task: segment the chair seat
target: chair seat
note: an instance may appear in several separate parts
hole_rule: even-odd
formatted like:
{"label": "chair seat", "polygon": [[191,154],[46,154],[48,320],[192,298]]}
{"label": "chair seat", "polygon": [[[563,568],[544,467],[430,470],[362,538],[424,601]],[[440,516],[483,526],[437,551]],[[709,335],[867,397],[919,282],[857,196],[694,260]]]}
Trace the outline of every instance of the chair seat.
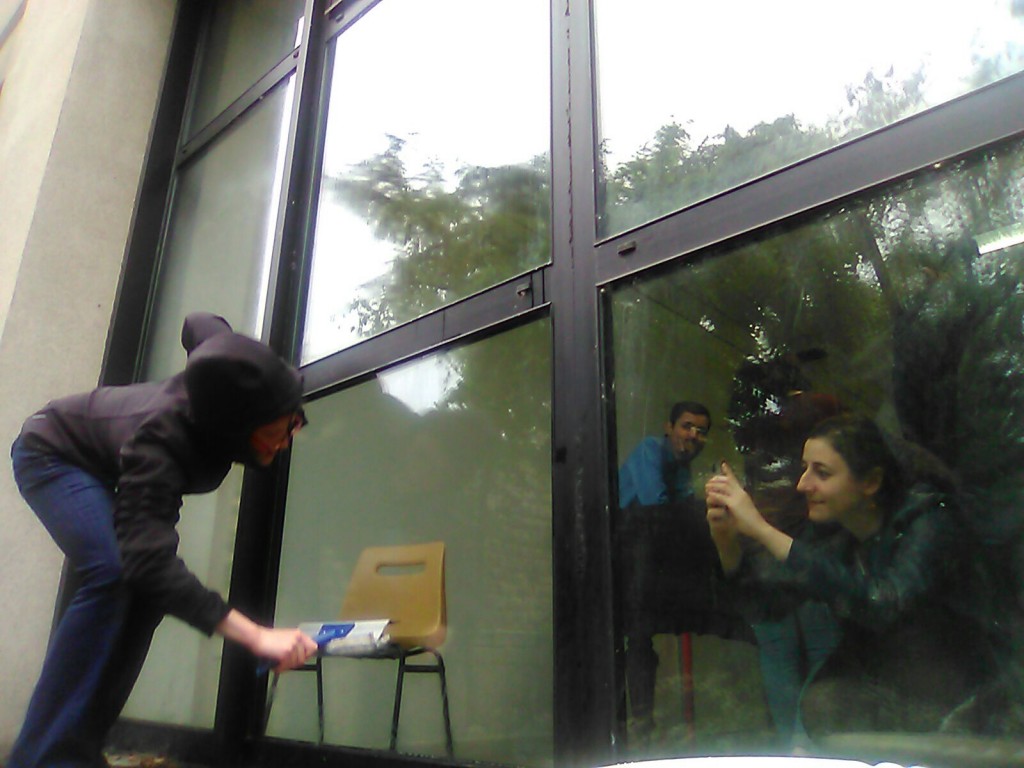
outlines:
{"label": "chair seat", "polygon": [[329,653],[321,651],[318,655],[324,658],[349,658],[370,659],[374,658],[391,659],[398,659],[403,655],[407,657],[428,652],[431,650],[423,646],[405,647],[396,643],[389,643],[366,650],[354,650],[341,653]]}

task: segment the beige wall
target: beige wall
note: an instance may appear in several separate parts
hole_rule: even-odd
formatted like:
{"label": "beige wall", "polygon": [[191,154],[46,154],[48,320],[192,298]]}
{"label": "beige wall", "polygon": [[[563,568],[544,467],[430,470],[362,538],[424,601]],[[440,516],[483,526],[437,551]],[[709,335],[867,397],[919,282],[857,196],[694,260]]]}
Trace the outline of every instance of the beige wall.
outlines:
{"label": "beige wall", "polygon": [[51,397],[89,388],[97,381],[173,21],[175,0],[28,0],[27,4],[0,0],[0,33],[23,8],[23,14],[0,48],[0,368],[0,596],[0,658],[5,659],[0,680],[0,756],[5,755],[16,733],[40,665],[49,630],[62,557],[18,495],[11,478],[7,448],[25,417]]}

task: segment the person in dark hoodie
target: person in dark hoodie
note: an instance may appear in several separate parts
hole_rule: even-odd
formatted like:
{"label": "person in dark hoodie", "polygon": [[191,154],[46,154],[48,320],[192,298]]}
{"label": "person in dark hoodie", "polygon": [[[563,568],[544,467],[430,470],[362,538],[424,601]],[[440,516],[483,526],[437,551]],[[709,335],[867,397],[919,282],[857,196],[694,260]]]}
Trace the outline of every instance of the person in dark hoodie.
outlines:
{"label": "person in dark hoodie", "polygon": [[75,570],[80,584],[54,632],[21,730],[8,761],[7,768],[104,767],[103,742],[120,713],[142,668],[154,631],[164,615],[173,615],[209,635],[216,633],[245,647],[279,672],[299,666],[317,649],[314,641],[296,628],[263,627],[229,606],[219,594],[203,586],[177,555],[178,536],[175,530],[183,495],[210,492],[219,487],[234,462],[265,468],[305,423],[301,402],[302,376],[266,345],[233,331],[223,317],[196,312],[185,319],[181,339],[188,356],[184,371],[163,381],[104,388],[52,401],[26,421],[11,450],[17,487]]}

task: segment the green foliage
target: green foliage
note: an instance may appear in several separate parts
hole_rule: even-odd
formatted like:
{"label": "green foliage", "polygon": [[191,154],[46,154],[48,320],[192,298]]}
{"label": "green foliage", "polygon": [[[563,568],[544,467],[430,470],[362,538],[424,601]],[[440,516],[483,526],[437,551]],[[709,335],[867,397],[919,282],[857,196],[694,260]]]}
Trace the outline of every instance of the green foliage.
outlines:
{"label": "green foliage", "polygon": [[[651,388],[700,390],[703,380],[724,381],[743,361],[766,360],[812,348],[831,350],[825,362],[815,364],[816,385],[837,392],[852,408],[879,409],[891,391],[893,317],[906,308],[924,273],[950,240],[1021,221],[1020,158],[992,152],[982,166],[962,162],[853,203],[812,224],[764,234],[761,239],[657,279],[639,281],[615,294],[616,365],[620,423],[650,423],[630,408],[649,409]],[[396,256],[385,274],[353,300],[363,337],[371,335],[548,261],[550,245],[550,168],[546,156],[508,167],[461,167],[452,180],[437,162],[411,174],[404,161],[405,140],[391,135],[387,150],[324,182],[326,193],[366,221],[377,239],[393,244]],[[869,72],[862,82],[847,89],[847,109],[819,126],[804,126],[790,114],[741,132],[729,127],[697,146],[681,122],[668,123],[618,168],[601,170],[605,232],[637,224],[691,201],[703,199],[915,112],[922,106],[921,74],[897,82],[890,72],[881,77]],[[527,365],[547,343],[532,336],[511,357],[488,361],[488,353],[459,354],[459,385],[449,401],[453,407],[467,408],[494,400],[508,366]],[[531,400],[490,408],[502,434],[531,435],[515,426],[547,406]],[[678,365],[680,349],[686,349],[697,365]],[[702,396],[711,401],[725,395],[710,391]]]}
{"label": "green foliage", "polygon": [[658,128],[651,142],[639,148],[630,159],[613,168],[607,168],[608,154],[603,151],[600,173],[603,184],[601,204],[601,232],[606,235],[619,232],[758,178],[869,131],[888,125],[920,109],[923,105],[922,85],[924,76],[919,72],[902,82],[895,79],[891,71],[881,78],[869,72],[862,83],[846,88],[848,110],[829,119],[821,126],[803,125],[791,114],[756,124],[745,135],[727,124],[720,135],[709,137],[694,148],[691,136],[678,121]]}
{"label": "green foliage", "polygon": [[492,168],[468,167],[458,171],[456,187],[448,188],[443,167],[434,164],[416,179],[409,176],[401,156],[405,141],[390,135],[387,151],[360,162],[344,175],[324,178],[325,191],[368,222],[375,238],[395,245],[394,259],[388,270],[355,301],[361,336],[368,336],[430,311],[548,261],[550,250],[550,175],[547,157],[538,157],[525,164]]}

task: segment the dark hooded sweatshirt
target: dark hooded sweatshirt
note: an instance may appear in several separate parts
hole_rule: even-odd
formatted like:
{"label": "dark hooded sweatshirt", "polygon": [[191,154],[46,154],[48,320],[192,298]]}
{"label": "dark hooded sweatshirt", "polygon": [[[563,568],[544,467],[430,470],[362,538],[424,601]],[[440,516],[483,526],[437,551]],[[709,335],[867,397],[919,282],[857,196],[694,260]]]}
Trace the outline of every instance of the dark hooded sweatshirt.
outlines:
{"label": "dark hooded sweatshirt", "polygon": [[125,585],[159,607],[210,635],[230,609],[219,594],[204,587],[177,555],[178,537],[176,530],[183,494],[206,493],[219,487],[233,463],[250,460],[248,438],[253,429],[301,408],[301,375],[265,345],[233,331],[224,319],[205,312],[187,316],[182,331],[182,343],[189,357],[184,371],[164,381],[102,388],[52,401],[25,422],[22,433],[24,447],[58,456],[91,474],[115,490],[114,521],[120,549]]}

